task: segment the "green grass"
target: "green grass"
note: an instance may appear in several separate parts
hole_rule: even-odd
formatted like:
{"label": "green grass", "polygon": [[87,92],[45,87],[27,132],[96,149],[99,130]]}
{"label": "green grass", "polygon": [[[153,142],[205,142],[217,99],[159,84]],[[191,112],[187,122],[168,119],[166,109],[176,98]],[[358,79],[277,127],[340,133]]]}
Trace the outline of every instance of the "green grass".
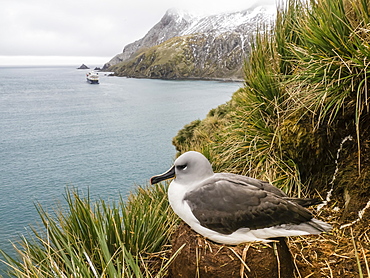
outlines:
{"label": "green grass", "polygon": [[351,1],[343,0],[341,1],[311,1],[311,8],[301,12],[302,16],[298,18],[294,27],[301,39],[299,43],[293,44],[290,47],[297,63],[297,73],[294,78],[300,82],[300,87],[305,89],[304,104],[306,108],[312,110],[314,114],[313,120],[319,126],[329,123],[335,125],[337,121],[350,116],[355,123],[360,165],[360,141],[361,119],[363,115],[369,112],[368,78],[369,74],[370,42],[369,30],[370,16],[370,6],[367,0],[359,0]]}
{"label": "green grass", "polygon": [[[43,224],[42,232],[32,228],[33,235],[29,238],[23,237],[19,246],[14,245],[21,259],[13,258],[2,252],[12,277],[162,277],[165,273],[170,259],[166,247],[171,233],[177,222],[177,218],[169,208],[166,196],[166,187],[161,184],[144,188],[139,186],[135,193],[130,195],[126,202],[122,199],[116,204],[108,204],[102,200],[93,202],[87,197],[83,197],[76,191],[67,189],[66,198],[68,209],[64,212],[59,208],[57,213],[52,215],[45,211],[41,206],[37,204],[37,209]],[[156,259],[162,252],[168,259]]]}

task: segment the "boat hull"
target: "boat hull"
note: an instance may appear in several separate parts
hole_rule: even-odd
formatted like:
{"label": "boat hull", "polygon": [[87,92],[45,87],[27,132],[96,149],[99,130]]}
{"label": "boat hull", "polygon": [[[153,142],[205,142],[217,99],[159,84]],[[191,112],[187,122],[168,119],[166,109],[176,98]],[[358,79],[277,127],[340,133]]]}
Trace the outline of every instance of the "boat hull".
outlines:
{"label": "boat hull", "polygon": [[87,82],[89,82],[91,84],[99,84],[99,80],[95,80],[87,78]]}

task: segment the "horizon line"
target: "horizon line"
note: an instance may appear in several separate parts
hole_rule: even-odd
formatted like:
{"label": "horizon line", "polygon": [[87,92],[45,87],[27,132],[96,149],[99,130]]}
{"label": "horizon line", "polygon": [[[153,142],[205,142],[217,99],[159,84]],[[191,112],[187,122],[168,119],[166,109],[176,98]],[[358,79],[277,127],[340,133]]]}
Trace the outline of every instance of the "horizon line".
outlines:
{"label": "horizon line", "polygon": [[67,56],[69,55],[64,56],[52,55],[48,56],[34,55],[0,55],[0,66],[45,66],[72,65],[76,65],[77,67],[83,64],[87,65],[89,64],[95,66],[102,66],[109,61],[113,57],[99,56]]}

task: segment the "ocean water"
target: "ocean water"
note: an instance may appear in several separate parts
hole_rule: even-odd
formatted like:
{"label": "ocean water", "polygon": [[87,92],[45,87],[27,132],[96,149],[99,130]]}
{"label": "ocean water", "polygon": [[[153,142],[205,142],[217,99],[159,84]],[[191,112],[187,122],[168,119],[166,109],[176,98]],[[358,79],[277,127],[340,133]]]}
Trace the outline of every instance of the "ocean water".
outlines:
{"label": "ocean water", "polygon": [[[165,171],[170,167],[176,152],[170,141],[184,125],[196,119],[203,119],[209,110],[229,100],[233,93],[243,84],[211,81],[172,81],[122,78],[104,76],[102,72],[99,85],[87,84],[85,77],[86,71],[64,66],[62,67],[0,67],[0,248],[13,255],[13,249],[9,241],[19,241],[19,235],[27,235],[30,226],[38,225],[39,219],[34,204],[39,203],[48,210],[63,201],[66,187],[71,186],[78,188],[83,194],[88,192],[92,198],[101,198],[107,201],[117,200],[119,195],[125,196],[137,186],[146,184],[151,176]],[[0,262],[0,270],[4,267]]]}

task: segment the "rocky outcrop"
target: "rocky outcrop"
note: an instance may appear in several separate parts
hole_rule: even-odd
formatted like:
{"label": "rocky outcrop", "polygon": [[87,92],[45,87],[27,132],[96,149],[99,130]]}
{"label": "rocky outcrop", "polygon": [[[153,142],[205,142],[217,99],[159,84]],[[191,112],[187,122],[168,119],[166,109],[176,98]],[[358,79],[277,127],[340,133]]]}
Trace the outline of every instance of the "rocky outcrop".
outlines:
{"label": "rocky outcrop", "polygon": [[244,59],[249,52],[251,42],[260,24],[269,22],[274,14],[261,7],[256,9],[240,12],[202,17],[196,17],[170,9],[161,20],[140,40],[126,46],[121,54],[117,55],[103,66],[103,70],[113,71],[119,76],[142,78],[183,79],[218,79],[237,80],[242,79],[242,70]]}
{"label": "rocky outcrop", "polygon": [[83,64],[78,68],[76,69],[89,69],[89,67],[84,64]]}

